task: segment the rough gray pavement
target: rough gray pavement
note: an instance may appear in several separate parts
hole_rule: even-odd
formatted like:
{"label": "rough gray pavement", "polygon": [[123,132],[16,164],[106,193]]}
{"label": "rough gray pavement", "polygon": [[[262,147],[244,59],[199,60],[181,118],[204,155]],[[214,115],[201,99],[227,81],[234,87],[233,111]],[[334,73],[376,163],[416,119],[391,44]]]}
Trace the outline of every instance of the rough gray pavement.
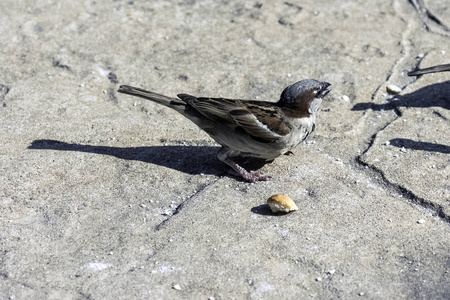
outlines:
{"label": "rough gray pavement", "polygon": [[[0,1],[0,299],[424,299],[450,299],[450,72],[408,78],[407,71],[450,62],[450,7],[447,0],[433,1],[236,1]],[[283,87],[307,77],[332,83],[332,90],[319,112],[316,132],[290,156],[283,156],[261,168],[262,173],[274,176],[272,182],[245,183],[227,174],[228,168],[216,158],[217,144],[178,113],[144,100],[116,93],[119,84],[130,84],[173,96],[179,93],[277,101]],[[272,215],[265,204],[267,197],[277,193],[289,195],[301,210],[287,215]],[[403,90],[396,97],[385,92],[392,83]]]}

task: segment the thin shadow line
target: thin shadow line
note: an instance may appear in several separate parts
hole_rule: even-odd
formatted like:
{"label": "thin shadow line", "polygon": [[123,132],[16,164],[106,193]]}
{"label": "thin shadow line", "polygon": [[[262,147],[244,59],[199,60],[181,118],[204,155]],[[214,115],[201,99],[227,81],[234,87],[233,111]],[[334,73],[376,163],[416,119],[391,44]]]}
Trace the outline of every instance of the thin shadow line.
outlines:
{"label": "thin shadow line", "polygon": [[446,154],[450,154],[450,146],[445,145],[443,144],[424,142],[416,141],[409,139],[400,138],[390,139],[390,145],[392,145],[396,147],[408,149],[425,151],[434,152],[438,152]]}

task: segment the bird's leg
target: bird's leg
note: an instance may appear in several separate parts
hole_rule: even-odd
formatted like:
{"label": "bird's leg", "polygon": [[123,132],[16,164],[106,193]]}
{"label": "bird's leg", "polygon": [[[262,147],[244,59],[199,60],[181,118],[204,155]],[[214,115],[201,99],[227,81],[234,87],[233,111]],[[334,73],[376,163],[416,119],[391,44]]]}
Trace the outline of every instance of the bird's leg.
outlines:
{"label": "bird's leg", "polygon": [[230,154],[233,151],[226,147],[222,147],[218,152],[218,156],[219,160],[220,160],[228,165],[233,169],[237,176],[239,176],[250,182],[263,181],[267,181],[271,179],[271,177],[269,176],[263,176],[257,173],[251,173],[246,170],[231,159],[230,158]]}

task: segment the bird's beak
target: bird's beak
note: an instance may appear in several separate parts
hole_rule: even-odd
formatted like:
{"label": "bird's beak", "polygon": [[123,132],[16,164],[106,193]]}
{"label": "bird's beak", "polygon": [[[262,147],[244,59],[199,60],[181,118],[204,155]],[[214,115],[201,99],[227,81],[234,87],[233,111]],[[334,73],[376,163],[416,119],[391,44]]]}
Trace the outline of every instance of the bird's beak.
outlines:
{"label": "bird's beak", "polygon": [[331,90],[327,89],[327,88],[332,85],[331,84],[327,82],[323,82],[323,84],[321,90],[319,91],[318,98],[322,98],[326,96],[330,91]]}

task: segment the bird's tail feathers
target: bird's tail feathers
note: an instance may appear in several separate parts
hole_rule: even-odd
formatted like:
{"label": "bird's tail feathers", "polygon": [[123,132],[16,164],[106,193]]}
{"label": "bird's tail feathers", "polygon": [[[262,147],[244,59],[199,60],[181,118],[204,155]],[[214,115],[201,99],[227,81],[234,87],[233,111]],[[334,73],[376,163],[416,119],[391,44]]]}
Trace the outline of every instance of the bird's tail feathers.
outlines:
{"label": "bird's tail feathers", "polygon": [[135,87],[126,85],[121,85],[118,90],[118,92],[126,94],[143,98],[147,100],[150,100],[159,104],[170,107],[176,109],[175,107],[179,105],[185,106],[187,104],[181,100],[176,98],[172,98],[164,95],[155,93],[150,91]]}

